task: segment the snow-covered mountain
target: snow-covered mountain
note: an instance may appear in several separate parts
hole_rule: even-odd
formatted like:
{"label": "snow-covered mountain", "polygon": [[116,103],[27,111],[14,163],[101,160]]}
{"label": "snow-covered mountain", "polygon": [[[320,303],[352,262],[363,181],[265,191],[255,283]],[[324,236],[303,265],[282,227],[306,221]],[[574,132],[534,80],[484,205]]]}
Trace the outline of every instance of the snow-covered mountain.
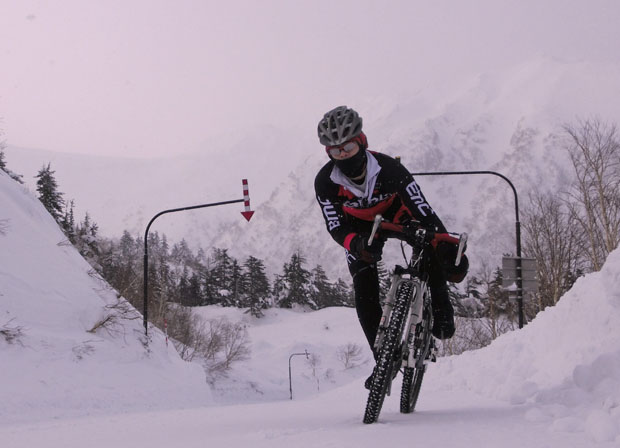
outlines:
{"label": "snow-covered mountain", "polygon": [[[251,318],[240,310],[207,307],[199,311],[206,317],[223,316],[247,324],[253,354],[210,390],[199,367],[182,362],[154,328],[148,350],[143,346],[141,320],[127,320],[121,325],[89,331],[110,312],[109,305],[117,303],[116,294],[92,274],[88,265],[65,241],[63,234],[35,197],[0,172],[0,357],[0,439],[3,447],[46,446],[79,447],[139,446],[164,447],[176,443],[189,447],[209,445],[276,447],[358,446],[375,448],[387,437],[397,446],[410,445],[413,437],[420,444],[479,446],[615,447],[620,438],[620,248],[610,254],[602,270],[579,279],[557,306],[545,310],[522,330],[503,335],[486,348],[455,357],[441,358],[427,373],[415,415],[399,415],[397,394],[388,397],[378,424],[369,427],[361,423],[366,396],[362,381],[373,368],[353,309],[327,309],[310,313],[271,309],[264,319]],[[348,342],[364,348],[356,366],[346,370],[337,353]],[[289,400],[287,360],[292,361],[295,400]],[[290,355],[306,351],[313,355],[312,362]]]}
{"label": "snow-covered mountain", "polygon": [[[314,199],[313,176],[327,159],[314,134],[316,122],[307,123],[305,132],[271,127],[220,139],[205,146],[205,152],[168,159],[128,160],[70,155],[8,147],[7,154],[8,167],[23,175],[32,189],[34,173],[46,162],[51,161],[61,188],[67,199],[75,198],[79,216],[88,210],[105,236],[119,236],[123,229],[142,235],[149,219],[163,209],[241,198],[241,178],[249,178],[251,200],[256,213],[249,224],[240,217],[241,204],[169,215],[158,220],[152,229],[166,233],[174,242],[185,236],[189,244],[227,248],[240,260],[250,255],[261,257],[271,271],[278,271],[294,250],[301,250],[311,265],[321,263],[333,276],[347,276],[341,249],[329,239]],[[620,96],[620,64],[563,61],[541,56],[501,71],[485,73],[456,83],[444,91],[425,90],[412,97],[371,99],[352,105],[363,115],[371,149],[402,157],[403,162],[412,172],[478,170],[494,170],[507,176],[517,188],[521,207],[527,204],[527,193],[534,187],[558,191],[569,177],[566,154],[554,139],[563,124],[595,116],[610,122],[620,123],[620,106],[609,99]],[[474,269],[482,257],[499,266],[502,253],[515,253],[514,198],[509,185],[497,176],[418,177],[424,193],[450,230],[470,233],[469,253]]]}

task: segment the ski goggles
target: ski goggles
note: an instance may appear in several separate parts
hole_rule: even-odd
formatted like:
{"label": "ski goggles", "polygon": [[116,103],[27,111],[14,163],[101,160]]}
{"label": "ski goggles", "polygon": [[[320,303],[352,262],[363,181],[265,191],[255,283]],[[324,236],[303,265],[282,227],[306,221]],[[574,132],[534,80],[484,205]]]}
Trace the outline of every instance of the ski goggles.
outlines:
{"label": "ski goggles", "polygon": [[349,153],[353,151],[357,148],[359,148],[359,144],[354,141],[350,141],[341,145],[335,146],[330,146],[326,147],[327,153],[331,156],[335,156],[340,155],[342,151]]}

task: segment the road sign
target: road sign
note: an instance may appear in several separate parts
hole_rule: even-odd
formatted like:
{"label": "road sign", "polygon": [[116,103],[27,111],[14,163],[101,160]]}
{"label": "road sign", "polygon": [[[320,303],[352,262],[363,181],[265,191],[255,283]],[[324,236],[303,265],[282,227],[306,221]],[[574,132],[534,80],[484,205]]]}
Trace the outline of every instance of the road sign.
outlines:
{"label": "road sign", "polygon": [[519,275],[518,268],[519,257],[503,257],[502,262],[502,287],[509,291],[517,291],[518,289],[517,282],[520,277],[523,290],[529,292],[538,292],[538,281],[536,277],[537,268],[536,265],[536,260],[533,258],[521,258],[521,271]]}

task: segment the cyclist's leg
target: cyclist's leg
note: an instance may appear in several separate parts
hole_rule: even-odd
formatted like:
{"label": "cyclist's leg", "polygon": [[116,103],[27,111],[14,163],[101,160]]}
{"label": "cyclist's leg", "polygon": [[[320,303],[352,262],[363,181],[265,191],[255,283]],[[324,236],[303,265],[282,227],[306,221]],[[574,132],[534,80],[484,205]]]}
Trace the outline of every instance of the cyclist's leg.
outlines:
{"label": "cyclist's leg", "polygon": [[432,332],[435,337],[441,339],[448,339],[452,337],[455,331],[454,316],[454,312],[453,307],[450,301],[446,278],[440,263],[433,254],[431,260],[429,274],[429,288],[431,293],[434,321]]}
{"label": "cyclist's leg", "polygon": [[374,354],[373,346],[382,314],[382,309],[379,300],[379,284],[378,273],[376,264],[370,264],[356,258],[347,252],[347,260],[349,264],[349,270],[353,279],[353,283],[355,296],[355,302],[358,318],[370,347]]}

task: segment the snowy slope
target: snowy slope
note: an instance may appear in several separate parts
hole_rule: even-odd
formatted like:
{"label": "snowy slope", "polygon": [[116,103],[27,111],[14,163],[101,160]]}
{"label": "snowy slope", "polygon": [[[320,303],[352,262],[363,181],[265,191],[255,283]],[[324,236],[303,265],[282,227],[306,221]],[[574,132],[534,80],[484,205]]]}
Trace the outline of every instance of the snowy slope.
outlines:
{"label": "snowy slope", "polygon": [[0,349],[2,364],[0,371],[0,422],[27,421],[69,416],[116,412],[124,410],[205,404],[212,401],[201,367],[182,362],[172,347],[166,347],[163,335],[154,329],[151,333],[152,339],[147,350],[144,346],[144,333],[140,314],[135,312],[128,315],[135,320],[118,320],[114,325],[89,332],[101,320],[113,312],[109,307],[117,302],[116,293],[93,274],[91,268],[70,244],[41,203],[5,174],[0,171],[0,222],[5,233],[0,236],[0,331],[22,333],[20,337],[10,343],[0,335]]}
{"label": "snowy slope", "polygon": [[486,348],[446,360],[432,380],[444,388],[469,390],[516,404],[526,403],[532,405],[527,417],[535,421],[544,421],[557,430],[586,431],[596,440],[617,440],[620,444],[620,249],[616,249],[609,257],[602,271],[579,278],[572,289],[563,296],[558,305],[539,314],[524,330],[503,335]]}

